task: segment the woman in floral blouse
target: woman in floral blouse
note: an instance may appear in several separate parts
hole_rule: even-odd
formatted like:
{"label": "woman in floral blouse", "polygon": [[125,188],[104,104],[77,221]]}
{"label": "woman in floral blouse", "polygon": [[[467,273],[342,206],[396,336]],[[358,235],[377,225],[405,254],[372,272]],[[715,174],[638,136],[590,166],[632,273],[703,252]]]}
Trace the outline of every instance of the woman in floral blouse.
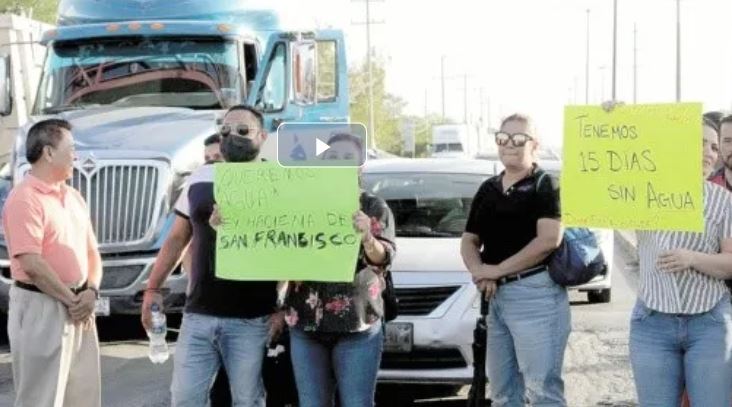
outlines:
{"label": "woman in floral blouse", "polygon": [[[361,248],[354,270],[354,280],[350,283],[328,283],[312,282],[292,283],[286,301],[286,321],[290,327],[292,359],[301,407],[317,407],[332,406],[337,387],[341,407],[358,407],[373,406],[376,381],[383,345],[383,331],[382,327],[384,278],[395,252],[393,216],[384,200],[362,191],[360,199],[361,208],[353,217],[354,227],[361,237]],[[328,141],[330,148],[323,159],[348,160],[363,156],[361,140],[349,134],[337,134]]]}

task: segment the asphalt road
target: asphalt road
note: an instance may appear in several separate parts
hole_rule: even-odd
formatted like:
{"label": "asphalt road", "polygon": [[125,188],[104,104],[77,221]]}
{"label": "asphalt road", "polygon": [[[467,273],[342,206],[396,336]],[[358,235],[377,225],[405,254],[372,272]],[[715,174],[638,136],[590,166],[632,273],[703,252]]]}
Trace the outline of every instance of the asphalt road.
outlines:
{"label": "asphalt road", "polygon": [[[626,265],[628,258],[617,246],[614,262],[613,298],[610,304],[588,304],[584,293],[571,293],[573,329],[566,355],[564,372],[567,398],[570,406],[586,407],[599,406],[610,407],[637,406],[628,357],[628,319],[635,297],[638,271]],[[101,318],[98,323],[101,343],[103,391],[103,406],[108,407],[155,406],[167,406],[170,402],[168,390],[172,371],[172,359],[160,366],[151,364],[147,358],[147,343],[138,318],[131,317]],[[0,314],[0,407],[11,406],[13,398],[11,364],[5,329],[7,320]],[[462,388],[457,396],[435,398],[434,386],[418,388],[399,387],[401,392],[415,392],[418,406],[444,407],[464,406],[468,387]],[[179,318],[171,318],[168,325],[174,327],[179,325]],[[381,406],[395,406],[395,399],[391,398]]]}

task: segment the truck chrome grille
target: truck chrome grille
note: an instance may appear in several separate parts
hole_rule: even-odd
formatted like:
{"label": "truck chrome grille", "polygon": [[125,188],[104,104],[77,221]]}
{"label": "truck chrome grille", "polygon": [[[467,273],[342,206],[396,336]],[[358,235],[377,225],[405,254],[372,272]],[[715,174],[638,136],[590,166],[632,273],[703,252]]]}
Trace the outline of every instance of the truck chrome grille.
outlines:
{"label": "truck chrome grille", "polygon": [[160,192],[161,180],[161,170],[159,166],[148,163],[135,164],[102,164],[91,173],[76,167],[69,184],[80,192],[86,201],[97,238],[100,247],[105,247],[143,243],[150,238],[149,234],[155,226],[162,201]]}

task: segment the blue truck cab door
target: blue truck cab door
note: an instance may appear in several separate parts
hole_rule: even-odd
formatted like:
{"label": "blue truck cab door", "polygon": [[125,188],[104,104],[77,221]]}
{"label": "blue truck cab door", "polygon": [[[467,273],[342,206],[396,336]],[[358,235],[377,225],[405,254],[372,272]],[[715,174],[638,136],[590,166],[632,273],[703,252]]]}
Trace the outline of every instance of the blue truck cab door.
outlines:
{"label": "blue truck cab door", "polygon": [[260,63],[260,67],[247,99],[248,104],[255,106],[263,112],[265,117],[265,130],[269,133],[269,137],[262,149],[261,157],[271,160],[276,160],[276,146],[277,128],[284,122],[347,122],[349,118],[348,74],[343,33],[337,30],[323,30],[313,32],[277,33],[271,34]]}

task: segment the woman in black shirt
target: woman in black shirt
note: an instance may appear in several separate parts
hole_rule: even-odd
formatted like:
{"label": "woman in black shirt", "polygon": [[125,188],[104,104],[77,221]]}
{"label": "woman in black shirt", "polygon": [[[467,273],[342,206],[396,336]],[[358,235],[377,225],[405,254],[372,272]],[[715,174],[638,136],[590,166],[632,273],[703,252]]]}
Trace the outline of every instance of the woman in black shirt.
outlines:
{"label": "woman in black shirt", "polygon": [[553,406],[566,406],[563,381],[561,373],[564,354],[570,330],[570,309],[566,290],[552,281],[546,267],[548,257],[561,243],[561,231],[558,181],[534,164],[538,145],[531,121],[527,116],[515,114],[505,119],[495,137],[501,161],[506,171],[484,182],[475,196],[461,246],[461,252],[465,263],[480,291],[491,298],[490,313],[488,320],[487,365],[494,406],[523,406],[526,398],[532,405]]}

